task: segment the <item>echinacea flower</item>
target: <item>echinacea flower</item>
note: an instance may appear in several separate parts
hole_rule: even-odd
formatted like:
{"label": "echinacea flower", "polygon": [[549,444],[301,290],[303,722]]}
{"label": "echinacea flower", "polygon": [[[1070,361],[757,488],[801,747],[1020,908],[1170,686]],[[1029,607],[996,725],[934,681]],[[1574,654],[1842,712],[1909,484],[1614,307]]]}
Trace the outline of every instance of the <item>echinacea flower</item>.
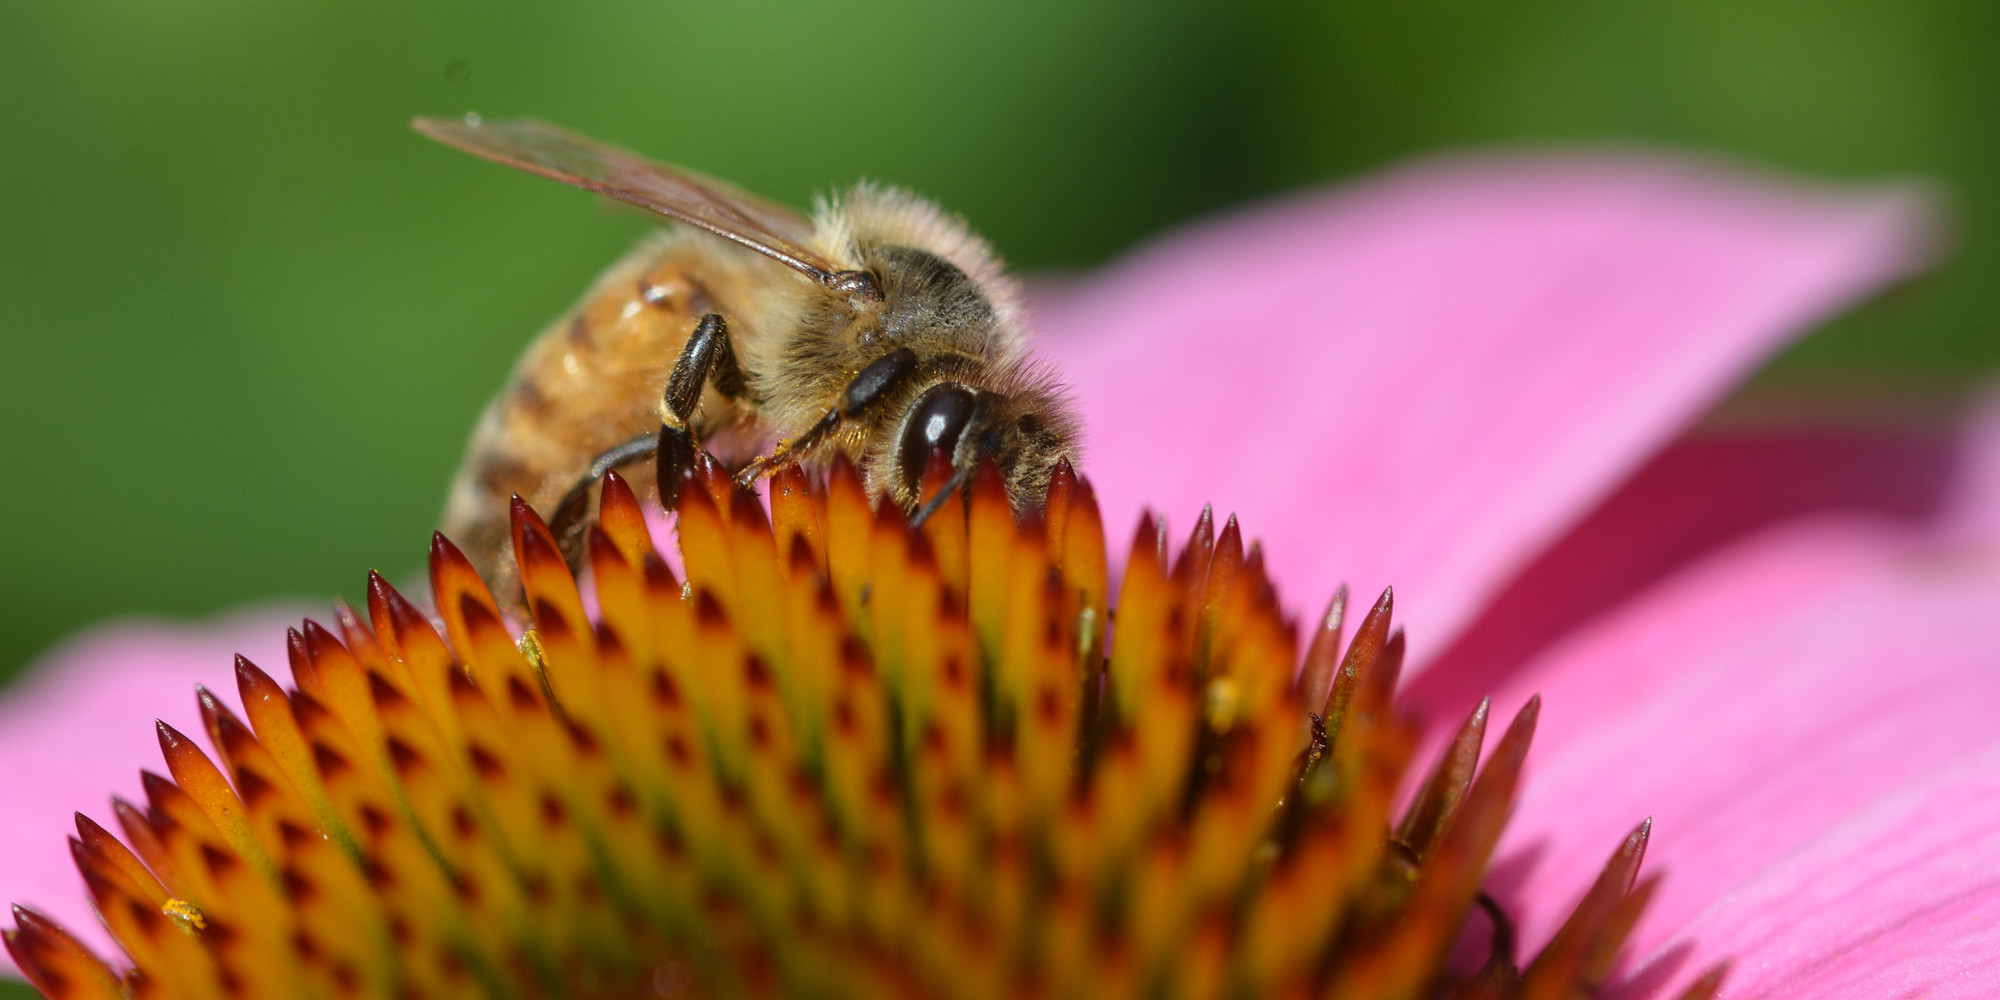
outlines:
{"label": "echinacea flower", "polygon": [[[1029,664],[1012,695],[965,697],[946,670],[913,687],[932,713],[864,720],[854,733],[905,730],[902,786],[871,787],[864,769],[807,783],[880,837],[903,841],[890,864],[956,874],[924,885],[984,887],[974,914],[1020,912],[1004,886],[1040,885],[1050,925],[1028,968],[1041,984],[1120,982],[1198,995],[1204,983],[1337,987],[1411,976],[1429,986],[1432,966],[1480,882],[1522,738],[1504,736],[1469,789],[1471,754],[1445,730],[1417,766],[1443,758],[1439,847],[1406,825],[1408,857],[1315,854],[1314,793],[1374,801],[1378,829],[1393,811],[1355,720],[1398,727],[1378,703],[1315,739],[1288,676],[1290,635],[1264,587],[1267,575],[1295,615],[1344,578],[1367,594],[1392,582],[1409,627],[1406,697],[1449,723],[1497,690],[1497,719],[1541,689],[1544,735],[1522,778],[1519,809],[1484,881],[1523,957],[1551,955],[1586,986],[1608,966],[1638,900],[1652,900],[1610,990],[1651,997],[1711,989],[1717,962],[1734,960],[1724,995],[1976,996],[1996,985],[1987,955],[2000,949],[2000,419],[1988,416],[1955,442],[1917,431],[1777,434],[1666,445],[1783,337],[1916,263],[1923,237],[1910,198],[1900,193],[1814,192],[1635,158],[1471,160],[1414,168],[1347,193],[1277,205],[1199,228],[1125,262],[1046,308],[1048,347],[1065,364],[1090,417],[1090,469],[1101,507],[1080,537],[1139,523],[1140,503],[1183,517],[1209,499],[1270,542],[1253,557],[1239,534],[1189,565],[1231,567],[1191,621],[1156,622],[1166,604],[1127,603],[1108,636],[1073,611],[1106,607],[1108,567],[1029,537],[1021,563],[1032,572],[945,615],[938,579],[955,579],[980,545],[903,548],[850,508],[844,529],[832,528],[837,488],[821,501],[833,607],[753,607],[769,581],[715,586],[721,620],[844,614],[871,636],[875,672],[821,668],[826,683],[880,683],[889,663],[951,663],[939,650],[879,644],[906,628],[905,641],[991,645],[993,663]],[[614,664],[640,656],[620,629],[584,625],[565,574],[542,573],[551,630],[524,651],[439,601],[448,646],[381,583],[366,617],[299,637],[304,689],[321,655],[428,666],[359,698],[414,729],[384,760],[408,784],[433,781],[360,824],[419,869],[426,855],[449,859],[430,887],[333,875],[312,883],[334,894],[479,895],[491,912],[462,925],[376,928],[434,976],[498,977],[415,945],[529,927],[549,956],[584,951],[615,965],[634,941],[601,897],[619,882],[581,878],[619,864],[663,865],[656,843],[593,857],[569,800],[493,794],[488,809],[453,810],[436,774],[437,747],[464,745],[476,722],[499,774],[550,766],[563,742],[616,759],[622,747],[573,735],[659,699],[596,691],[567,704],[560,664],[579,662],[579,646]],[[149,716],[182,716],[191,676],[218,689],[239,640],[253,662],[287,660],[270,625],[253,639],[158,630],[85,640],[52,660],[0,716],[0,766],[8,783],[0,887],[85,936],[94,929],[61,853],[61,817],[101,812],[104,790],[133,795]],[[682,751],[736,767],[707,818],[721,825],[756,817],[784,836],[739,838],[730,871],[773,863],[786,877],[743,881],[686,899],[636,900],[671,912],[703,912],[686,961],[755,953],[769,940],[745,933],[769,898],[862,883],[844,865],[879,863],[881,852],[802,862],[841,837],[765,812],[800,788],[784,773],[758,774],[752,726]],[[325,857],[352,845],[293,837],[226,810],[202,820],[200,796],[233,801],[184,733],[209,731],[244,803],[248,728],[206,695],[198,723],[158,729],[175,781],[145,783],[157,816],[217,830],[206,847],[258,857],[258,842]],[[1093,642],[1157,670],[1194,670],[1204,697],[1191,705],[1034,670],[1088,661]],[[1194,758],[1213,763],[1215,788],[1145,779],[1160,718],[1204,720],[1186,736],[1265,734]],[[790,684],[757,683],[759,663],[674,702],[732,707],[707,719],[817,718],[786,714]],[[950,899],[883,896],[895,941],[981,940]],[[869,594],[917,594],[898,619],[883,600],[865,604],[828,549],[840,535],[874,539],[889,574]],[[839,928],[809,921],[795,938],[803,966],[876,969],[897,989],[896,956],[825,950]],[[939,833],[961,812],[1049,819],[1036,837],[996,848]],[[920,724],[1018,711],[1011,725],[1067,734],[1030,745],[1012,728],[1008,768],[982,768],[976,723]],[[621,598],[602,581],[641,563],[637,519],[608,523],[598,580],[607,620]],[[573,794],[612,819],[652,804],[594,771],[577,770]],[[1145,545],[1122,570],[1122,592],[1152,586],[1195,593]],[[926,952],[923,968],[963,971],[966,994],[1011,981],[982,976],[976,950]],[[179,897],[158,899],[134,862],[128,885],[179,929],[205,914]],[[769,631],[700,631],[699,597],[686,610],[692,644],[774,642]],[[274,954],[296,944],[238,916],[240,955]],[[1182,837],[1148,840],[1143,822],[1170,800],[1191,820]],[[427,732],[438,706],[485,691],[460,732]],[[1323,644],[1307,677],[1340,673],[1352,691],[1388,646],[1332,672]],[[761,508],[717,503],[713,537],[758,523]],[[1627,893],[1644,834],[1633,825],[1654,815],[1647,868],[1665,877]],[[688,555],[713,580],[733,579],[727,548]],[[123,856],[86,828],[82,850],[101,870]],[[493,665],[476,685],[459,685],[453,655]],[[319,960],[372,939],[313,936]],[[1858,502],[1859,514],[1809,517],[1816,500]],[[1034,587],[1036,559],[1054,561],[1065,586]],[[443,550],[443,590],[474,592]],[[1329,786],[1311,782],[1316,760],[1347,764]],[[471,839],[461,857],[444,831],[515,832]],[[528,976],[591,988],[552,964]],[[1110,728],[1080,731],[1088,697]],[[835,739],[838,726],[760,739]],[[1171,925],[1172,933],[1104,935],[1102,929]],[[1433,904],[1451,920],[1396,922]],[[356,977],[393,975],[356,958]],[[530,714],[492,729],[494,710]]]}

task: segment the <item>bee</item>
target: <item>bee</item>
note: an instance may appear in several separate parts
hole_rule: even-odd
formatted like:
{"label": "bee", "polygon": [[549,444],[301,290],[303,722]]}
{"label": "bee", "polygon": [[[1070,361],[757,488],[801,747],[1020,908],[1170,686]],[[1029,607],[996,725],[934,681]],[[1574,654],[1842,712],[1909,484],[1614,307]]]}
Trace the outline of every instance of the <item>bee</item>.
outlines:
{"label": "bee", "polygon": [[[1058,463],[1078,456],[1078,423],[1059,379],[1028,352],[1018,290],[989,246],[960,220],[907,191],[864,183],[818,203],[810,217],[717,181],[535,120],[487,122],[471,117],[414,119],[416,131],[474,155],[632,204],[679,223],[645,242],[605,273],[577,304],[530,343],[505,385],[480,416],[447,500],[442,528],[492,582],[511,582],[509,498],[517,494],[548,519],[574,563],[593,486],[614,468],[652,479],[668,509],[676,505],[683,476],[708,450],[746,486],[788,462],[821,465],[842,454],[854,463],[872,499],[894,503],[918,520],[931,516],[983,462],[992,462],[1017,510],[1039,502]],[[922,490],[934,453],[949,461],[949,479],[928,498]]]}

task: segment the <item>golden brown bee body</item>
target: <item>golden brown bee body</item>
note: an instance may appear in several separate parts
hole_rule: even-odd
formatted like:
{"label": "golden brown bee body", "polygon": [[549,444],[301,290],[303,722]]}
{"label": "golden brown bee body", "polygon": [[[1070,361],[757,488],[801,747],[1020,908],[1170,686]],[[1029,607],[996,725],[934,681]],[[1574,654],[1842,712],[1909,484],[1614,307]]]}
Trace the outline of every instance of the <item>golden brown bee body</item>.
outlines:
{"label": "golden brown bee body", "polygon": [[[716,264],[735,263],[701,245],[706,236],[680,233],[647,241],[599,278],[582,300],[530,342],[503,388],[482,411],[448,496],[442,528],[490,577],[507,577],[502,559],[509,536],[509,501],[518,494],[546,518],[588,474],[596,457],[659,428],[659,404],[672,366],[702,314],[754,296],[756,286]],[[711,386],[701,398],[701,431],[732,424],[749,415]]]}
{"label": "golden brown bee body", "polygon": [[[419,118],[419,131],[472,153],[652,209],[684,224],[644,244],[604,275],[576,307],[536,337],[478,423],[447,503],[443,528],[495,583],[511,576],[505,561],[510,495],[519,494],[547,518],[580,512],[589,485],[608,468],[660,464],[669,505],[676,473],[705,445],[748,480],[786,462],[821,463],[840,453],[854,461],[872,495],[927,514],[981,462],[994,463],[1018,506],[1041,494],[1058,460],[1076,458],[1076,425],[1059,382],[1027,353],[1015,288],[986,244],[959,222],[913,194],[863,184],[819,206],[810,220],[715,181],[535,122],[487,123]],[[952,463],[951,485],[925,497],[921,478],[934,451]],[[775,440],[776,451],[749,461],[755,450]]]}

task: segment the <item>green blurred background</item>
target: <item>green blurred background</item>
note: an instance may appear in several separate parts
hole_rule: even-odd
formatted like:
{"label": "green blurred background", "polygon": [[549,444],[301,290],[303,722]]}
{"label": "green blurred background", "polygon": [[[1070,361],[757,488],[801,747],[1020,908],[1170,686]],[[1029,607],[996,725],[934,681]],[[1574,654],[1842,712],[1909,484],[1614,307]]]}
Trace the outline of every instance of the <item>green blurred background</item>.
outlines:
{"label": "green blurred background", "polygon": [[1921,387],[1974,378],[1999,368],[2000,66],[1991,53],[2000,19],[1992,0],[1569,2],[1313,4],[1019,0],[1009,4],[462,3],[14,0],[0,5],[0,328],[6,347],[0,402],[6,566],[0,576],[0,677],[86,622],[131,613],[194,615],[275,595],[357,595],[365,569],[414,570],[472,416],[528,337],[631,243],[646,223],[567,190],[480,163],[413,137],[404,122],[413,113],[539,115],[801,204],[811,190],[868,175],[907,184],[970,216],[1025,269],[1083,269],[1177,220],[1290,187],[1344,178],[1427,151],[1494,143],[1629,139],[1718,152],[1815,176],[1936,178],[1955,203],[1960,245],[1951,266],[1893,301],[1864,311],[1781,361],[1773,379],[1890,380]]}

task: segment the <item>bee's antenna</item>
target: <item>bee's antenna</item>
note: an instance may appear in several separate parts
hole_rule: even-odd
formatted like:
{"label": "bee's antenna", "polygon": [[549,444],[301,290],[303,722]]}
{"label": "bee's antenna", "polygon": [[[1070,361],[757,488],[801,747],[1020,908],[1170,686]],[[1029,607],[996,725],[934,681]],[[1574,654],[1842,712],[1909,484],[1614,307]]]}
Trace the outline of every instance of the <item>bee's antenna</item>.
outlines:
{"label": "bee's antenna", "polygon": [[966,485],[970,478],[972,466],[968,464],[957,468],[951,477],[935,495],[920,508],[910,521],[910,526],[914,528],[919,527],[938,511],[951,496]]}

